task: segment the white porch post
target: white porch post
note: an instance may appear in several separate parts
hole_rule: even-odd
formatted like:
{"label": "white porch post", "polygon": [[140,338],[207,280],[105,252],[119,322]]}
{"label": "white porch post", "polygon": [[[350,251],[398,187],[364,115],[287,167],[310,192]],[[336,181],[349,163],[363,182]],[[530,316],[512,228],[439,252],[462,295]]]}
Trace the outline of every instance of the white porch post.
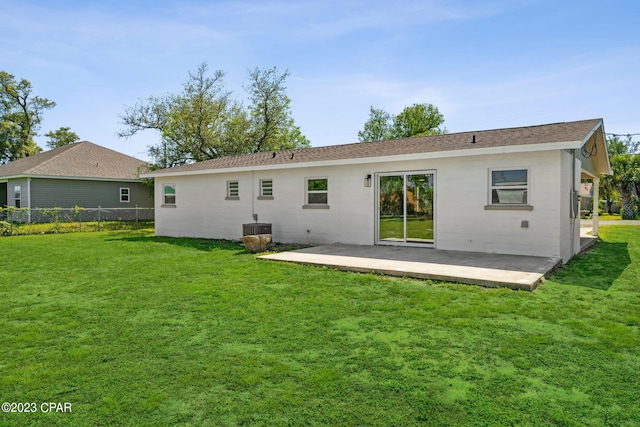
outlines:
{"label": "white porch post", "polygon": [[592,222],[592,235],[597,238],[599,230],[599,179],[600,178],[596,177],[593,180],[593,199]]}

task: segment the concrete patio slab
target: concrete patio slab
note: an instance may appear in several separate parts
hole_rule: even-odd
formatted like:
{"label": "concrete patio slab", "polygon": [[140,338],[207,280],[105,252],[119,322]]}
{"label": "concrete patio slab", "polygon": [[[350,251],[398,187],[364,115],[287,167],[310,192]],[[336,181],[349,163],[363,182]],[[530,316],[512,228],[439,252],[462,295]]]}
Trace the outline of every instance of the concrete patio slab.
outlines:
{"label": "concrete patio slab", "polygon": [[365,246],[334,244],[259,256],[259,259],[290,262],[309,265],[325,266],[343,270],[426,279],[448,281],[492,287],[505,287],[516,289],[532,290],[543,281],[545,276],[561,265],[561,258],[553,258],[492,254],[472,252],[448,251],[424,248],[389,246]]}
{"label": "concrete patio slab", "polygon": [[598,241],[598,237],[592,236],[592,228],[591,224],[587,224],[581,221],[580,232],[580,236],[581,252],[585,251],[591,247]]}

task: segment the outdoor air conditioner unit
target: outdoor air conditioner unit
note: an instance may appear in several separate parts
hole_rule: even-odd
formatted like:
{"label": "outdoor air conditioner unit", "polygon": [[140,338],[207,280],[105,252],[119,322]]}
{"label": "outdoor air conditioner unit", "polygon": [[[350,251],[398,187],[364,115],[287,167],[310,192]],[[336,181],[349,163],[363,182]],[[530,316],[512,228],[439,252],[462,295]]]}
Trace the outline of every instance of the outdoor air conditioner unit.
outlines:
{"label": "outdoor air conditioner unit", "polygon": [[251,235],[268,234],[272,234],[272,224],[268,223],[249,223],[247,224],[243,224],[243,236]]}

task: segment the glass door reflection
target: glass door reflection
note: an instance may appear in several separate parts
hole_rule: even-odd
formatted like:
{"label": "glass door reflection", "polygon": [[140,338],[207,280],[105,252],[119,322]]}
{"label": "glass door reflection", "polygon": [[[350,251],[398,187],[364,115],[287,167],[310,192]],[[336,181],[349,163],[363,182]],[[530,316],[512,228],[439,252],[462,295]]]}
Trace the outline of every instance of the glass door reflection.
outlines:
{"label": "glass door reflection", "polygon": [[420,172],[405,172],[401,173],[379,175],[377,184],[379,197],[378,204],[378,238],[379,242],[398,243],[434,243],[434,173]]}

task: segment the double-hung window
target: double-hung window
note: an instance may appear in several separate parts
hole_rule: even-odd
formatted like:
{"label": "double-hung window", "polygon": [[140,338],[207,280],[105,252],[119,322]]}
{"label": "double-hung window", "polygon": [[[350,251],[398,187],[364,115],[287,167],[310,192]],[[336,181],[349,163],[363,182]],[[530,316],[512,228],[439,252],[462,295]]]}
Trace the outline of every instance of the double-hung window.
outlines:
{"label": "double-hung window", "polygon": [[163,205],[166,206],[175,206],[176,204],[176,188],[175,184],[165,184],[163,187]]}
{"label": "double-hung window", "polygon": [[21,208],[21,185],[15,185],[14,188],[14,206],[17,208]]}
{"label": "double-hung window", "polygon": [[324,207],[328,206],[328,178],[306,178],[306,207]]}
{"label": "double-hung window", "polygon": [[120,202],[123,203],[129,203],[130,201],[130,188],[120,188]]}
{"label": "double-hung window", "polygon": [[490,205],[495,206],[513,206],[520,205],[525,206],[529,204],[528,194],[529,178],[528,169],[513,169],[497,170],[495,169],[490,171]]}

